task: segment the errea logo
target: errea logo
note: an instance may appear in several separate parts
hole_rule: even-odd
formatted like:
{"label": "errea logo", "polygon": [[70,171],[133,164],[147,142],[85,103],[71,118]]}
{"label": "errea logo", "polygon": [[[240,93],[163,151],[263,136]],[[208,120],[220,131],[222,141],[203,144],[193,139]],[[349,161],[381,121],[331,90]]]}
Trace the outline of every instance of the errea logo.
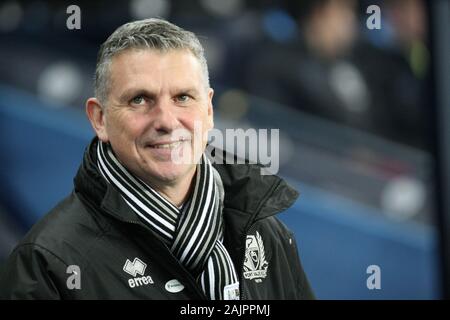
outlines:
{"label": "errea logo", "polygon": [[145,272],[147,265],[138,258],[136,257],[132,263],[129,259],[127,259],[123,268],[123,270],[129,274],[134,277],[138,274],[143,276]]}
{"label": "errea logo", "polygon": [[[154,283],[151,277],[152,276],[144,276],[145,272],[147,265],[147,264],[143,262],[143,261],[136,257],[132,263],[128,258],[126,261],[123,267],[123,271],[134,277],[128,280],[128,283],[131,288],[138,287],[143,285],[147,285],[152,284]],[[143,277],[136,278],[137,275],[141,275]]]}

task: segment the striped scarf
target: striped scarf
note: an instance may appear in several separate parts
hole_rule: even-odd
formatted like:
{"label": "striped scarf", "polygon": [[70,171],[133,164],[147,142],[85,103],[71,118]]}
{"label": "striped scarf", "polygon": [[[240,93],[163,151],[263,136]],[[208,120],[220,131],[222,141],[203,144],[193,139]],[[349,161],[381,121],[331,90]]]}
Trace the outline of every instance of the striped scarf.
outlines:
{"label": "striped scarf", "polygon": [[[114,154],[110,145],[99,141],[97,148],[99,170],[107,182],[115,186],[125,201],[143,222],[160,236],[180,262],[194,277],[200,285],[206,295],[212,300],[235,299],[239,298],[238,289],[238,280],[234,266],[229,254],[223,244],[223,219],[222,215],[223,201],[223,185],[219,175],[204,154],[197,166],[194,188],[190,200],[180,209],[175,206],[142,180],[135,176],[121,164]],[[231,288],[234,294],[229,294]]]}

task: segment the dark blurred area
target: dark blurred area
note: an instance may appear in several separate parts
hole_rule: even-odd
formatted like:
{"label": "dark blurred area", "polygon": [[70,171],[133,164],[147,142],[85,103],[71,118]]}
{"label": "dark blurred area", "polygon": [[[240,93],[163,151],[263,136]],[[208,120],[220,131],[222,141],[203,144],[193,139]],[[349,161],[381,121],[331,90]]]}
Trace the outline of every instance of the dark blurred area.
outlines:
{"label": "dark blurred area", "polygon": [[[31,225],[72,189],[72,180],[86,145],[93,134],[83,113],[85,100],[91,96],[97,51],[100,45],[117,27],[126,22],[149,17],[161,17],[196,33],[205,47],[210,71],[211,85],[215,90],[214,103],[217,128],[280,128],[280,174],[301,190],[300,201],[282,218],[297,235],[306,269],[319,298],[401,298],[436,298],[440,297],[437,244],[435,190],[432,146],[432,53],[430,41],[430,10],[427,2],[419,0],[356,1],[346,0],[288,1],[222,0],[30,1],[0,1],[0,156],[2,185],[0,191],[0,262]],[[370,291],[365,286],[365,267],[378,263],[385,271],[386,290]],[[81,8],[81,30],[67,29],[67,7],[74,4]],[[371,14],[365,11],[371,5],[378,5],[381,13],[381,29],[368,29],[367,21]]]}
{"label": "dark blurred area", "polygon": [[263,44],[260,48],[261,54],[250,65],[246,74],[246,87],[251,92],[282,103],[296,109],[300,110],[404,144],[426,150],[428,145],[427,127],[428,123],[426,82],[428,77],[430,56],[427,38],[427,15],[424,3],[419,0],[393,0],[385,1],[382,6],[383,18],[381,30],[370,30],[365,27],[367,17],[364,10],[375,1],[328,0],[326,1],[292,1],[286,6],[295,26],[295,35],[283,42],[272,45]]}
{"label": "dark blurred area", "polygon": [[[344,0],[291,1],[194,1],[190,2],[153,0],[148,1],[119,1],[114,3],[83,1],[76,2],[82,9],[82,29],[73,31],[66,28],[67,14],[64,10],[73,2],[63,1],[8,1],[3,3],[0,12],[1,18],[2,40],[0,80],[30,91],[42,97],[79,107],[83,105],[85,97],[91,94],[91,81],[97,48],[116,27],[128,21],[153,16],[162,16],[193,30],[203,37],[208,54],[213,83],[241,88],[251,93],[299,110],[411,146],[426,150],[428,145],[427,80],[430,64],[427,12],[422,0],[389,0],[382,3],[382,29],[367,30],[365,8],[377,2]],[[64,74],[65,82],[58,80],[58,74]]]}

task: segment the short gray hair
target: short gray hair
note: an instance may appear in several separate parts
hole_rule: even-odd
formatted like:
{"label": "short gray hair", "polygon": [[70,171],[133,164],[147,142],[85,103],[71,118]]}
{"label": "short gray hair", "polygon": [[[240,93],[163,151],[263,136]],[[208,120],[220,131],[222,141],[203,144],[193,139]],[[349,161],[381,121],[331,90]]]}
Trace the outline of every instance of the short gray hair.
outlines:
{"label": "short gray hair", "polygon": [[113,57],[119,53],[129,49],[151,49],[163,52],[176,49],[189,49],[199,61],[203,70],[206,88],[210,87],[208,69],[203,47],[195,34],[185,30],[165,20],[154,18],[141,20],[130,22],[123,25],[116,29],[101,46],[98,53],[94,84],[96,97],[103,103],[106,103],[110,87],[110,65]]}

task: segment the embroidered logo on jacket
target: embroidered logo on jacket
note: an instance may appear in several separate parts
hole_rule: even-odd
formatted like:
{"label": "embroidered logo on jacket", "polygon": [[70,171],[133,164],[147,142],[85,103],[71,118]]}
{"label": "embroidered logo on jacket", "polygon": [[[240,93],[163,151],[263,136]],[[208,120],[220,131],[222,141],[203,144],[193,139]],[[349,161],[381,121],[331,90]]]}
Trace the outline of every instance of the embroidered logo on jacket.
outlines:
{"label": "embroidered logo on jacket", "polygon": [[133,262],[131,262],[128,258],[123,268],[123,270],[129,274],[134,277],[138,274],[143,276],[145,272],[147,265],[138,258],[135,258]]}
{"label": "embroidered logo on jacket", "polygon": [[258,232],[256,232],[256,235],[247,235],[246,241],[246,245],[244,265],[244,278],[251,280],[253,279],[257,282],[261,282],[267,275],[268,263],[265,258],[265,253],[264,246],[262,238]]}
{"label": "embroidered logo on jacket", "polygon": [[[133,277],[128,280],[128,283],[131,288],[138,287],[143,285],[147,285],[152,284],[154,283],[151,277],[152,276],[144,276],[147,265],[147,264],[142,261],[138,258],[136,257],[132,263],[129,259],[127,259],[123,268],[124,271]],[[141,275],[143,277],[136,278],[137,275]]]}

